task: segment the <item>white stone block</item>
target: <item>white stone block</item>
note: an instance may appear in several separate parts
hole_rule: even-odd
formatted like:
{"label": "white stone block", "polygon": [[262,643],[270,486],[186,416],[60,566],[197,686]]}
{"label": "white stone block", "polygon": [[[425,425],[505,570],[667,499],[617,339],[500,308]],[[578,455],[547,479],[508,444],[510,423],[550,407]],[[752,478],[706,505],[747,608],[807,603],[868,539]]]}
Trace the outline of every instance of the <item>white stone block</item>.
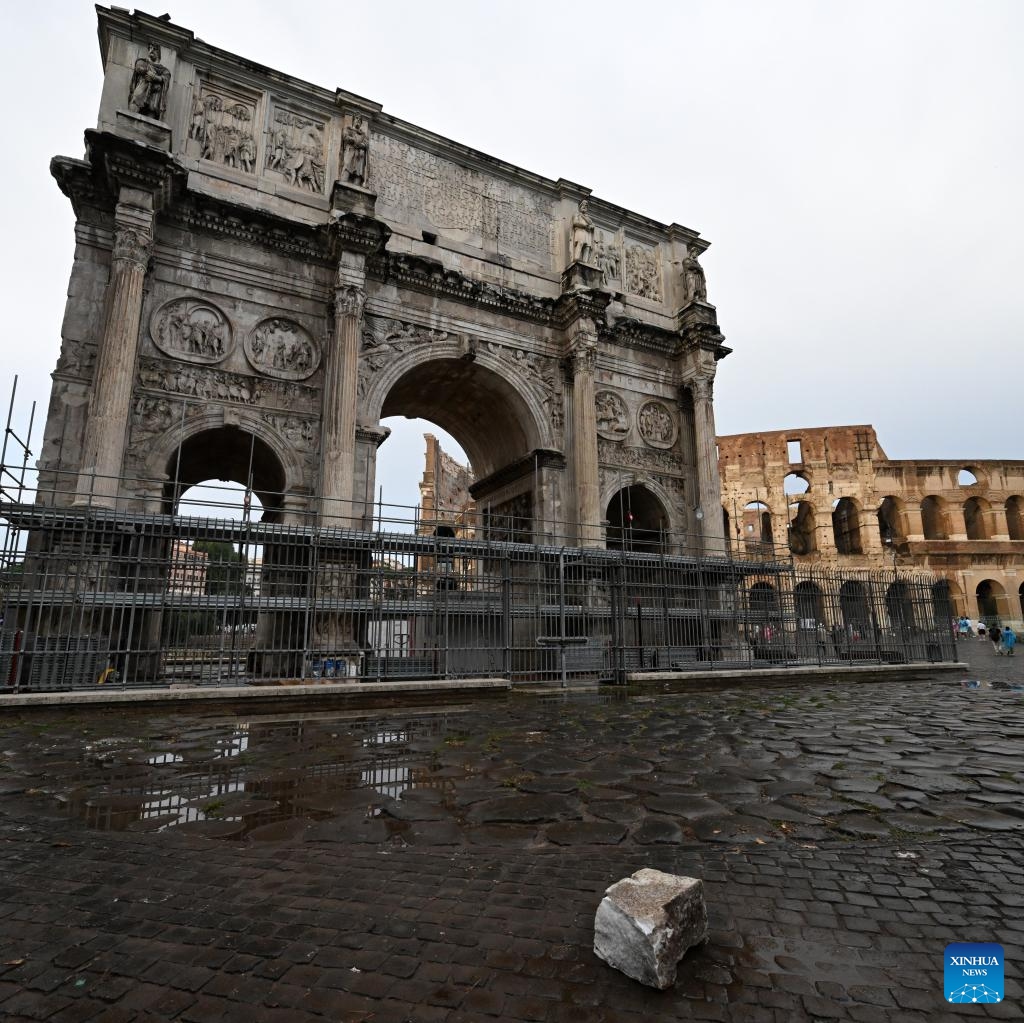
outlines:
{"label": "white stone block", "polygon": [[643,984],[660,989],[668,988],[675,982],[677,964],[689,948],[707,939],[708,921],[701,880],[644,868],[608,888],[596,914],[594,953],[611,966]]}

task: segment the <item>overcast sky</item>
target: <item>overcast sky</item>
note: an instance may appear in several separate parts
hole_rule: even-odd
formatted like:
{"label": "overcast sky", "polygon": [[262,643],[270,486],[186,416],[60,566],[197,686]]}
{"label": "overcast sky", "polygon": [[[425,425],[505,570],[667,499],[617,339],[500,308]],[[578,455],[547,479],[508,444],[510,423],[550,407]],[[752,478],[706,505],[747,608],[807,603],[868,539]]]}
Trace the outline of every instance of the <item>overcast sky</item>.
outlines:
{"label": "overcast sky", "polygon": [[[564,177],[588,186],[601,197],[659,220],[693,227],[713,244],[703,261],[710,295],[732,354],[719,367],[715,405],[719,433],[872,422],[889,457],[1022,458],[1020,385],[1024,375],[1024,116],[1024,2],[693,2],[649,3],[449,2],[303,3],[160,0],[176,22],[213,44],[325,87],[342,87],[382,103],[387,112],[554,179]],[[7,294],[0,380],[21,373],[22,412],[33,397],[45,412],[73,249],[71,208],[47,172],[51,155],[83,155],[82,130],[95,124],[102,78],[92,3],[66,0],[49,4],[20,4],[7,11],[2,74],[8,128],[3,190],[3,277]],[[385,479],[386,499],[412,501],[423,458],[418,424],[408,454],[412,491]]]}

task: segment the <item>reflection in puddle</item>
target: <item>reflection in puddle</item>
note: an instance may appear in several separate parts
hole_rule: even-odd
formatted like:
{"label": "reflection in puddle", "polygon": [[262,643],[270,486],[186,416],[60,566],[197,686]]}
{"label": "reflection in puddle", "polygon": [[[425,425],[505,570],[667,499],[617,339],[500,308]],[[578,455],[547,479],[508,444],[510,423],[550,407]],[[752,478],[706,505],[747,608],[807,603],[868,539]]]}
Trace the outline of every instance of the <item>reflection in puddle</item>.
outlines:
{"label": "reflection in puddle", "polygon": [[213,729],[207,726],[149,740],[145,750],[138,739],[111,739],[81,747],[81,761],[67,762],[50,790],[65,813],[98,830],[160,831],[169,828],[222,839],[281,840],[297,836],[309,822],[350,815],[362,819],[379,814],[383,804],[419,787],[443,788],[452,782],[430,776],[432,750],[448,730],[449,711],[404,720],[400,728],[377,719],[251,720]]}

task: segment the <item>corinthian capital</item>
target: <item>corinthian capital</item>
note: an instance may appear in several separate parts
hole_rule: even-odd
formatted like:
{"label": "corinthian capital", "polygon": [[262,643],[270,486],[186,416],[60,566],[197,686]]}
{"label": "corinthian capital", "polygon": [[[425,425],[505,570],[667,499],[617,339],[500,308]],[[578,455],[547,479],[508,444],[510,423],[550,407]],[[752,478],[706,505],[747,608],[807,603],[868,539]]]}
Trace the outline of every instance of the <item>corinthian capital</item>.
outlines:
{"label": "corinthian capital", "polygon": [[567,363],[571,373],[584,372],[593,372],[596,367],[597,357],[597,341],[595,336],[585,332],[580,332],[574,338],[568,354]]}
{"label": "corinthian capital", "polygon": [[151,234],[138,228],[118,225],[115,229],[112,255],[114,260],[135,265],[145,271],[147,267],[151,252],[153,239]]}
{"label": "corinthian capital", "polygon": [[336,289],[335,296],[335,307],[338,316],[360,317],[362,313],[366,298],[365,290],[355,286],[341,286]]}
{"label": "corinthian capital", "polygon": [[705,400],[710,401],[713,397],[713,377],[700,376],[690,379],[689,384],[694,400]]}

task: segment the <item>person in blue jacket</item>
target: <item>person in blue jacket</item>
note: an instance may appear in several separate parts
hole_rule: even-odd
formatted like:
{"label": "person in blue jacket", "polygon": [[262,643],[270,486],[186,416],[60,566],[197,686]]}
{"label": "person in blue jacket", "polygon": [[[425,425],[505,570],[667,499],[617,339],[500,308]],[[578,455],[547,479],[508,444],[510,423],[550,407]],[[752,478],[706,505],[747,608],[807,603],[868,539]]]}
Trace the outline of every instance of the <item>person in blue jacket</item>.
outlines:
{"label": "person in blue jacket", "polygon": [[1002,640],[1003,646],[1007,656],[1014,656],[1014,648],[1017,638],[1013,630],[1008,625],[1003,629]]}

